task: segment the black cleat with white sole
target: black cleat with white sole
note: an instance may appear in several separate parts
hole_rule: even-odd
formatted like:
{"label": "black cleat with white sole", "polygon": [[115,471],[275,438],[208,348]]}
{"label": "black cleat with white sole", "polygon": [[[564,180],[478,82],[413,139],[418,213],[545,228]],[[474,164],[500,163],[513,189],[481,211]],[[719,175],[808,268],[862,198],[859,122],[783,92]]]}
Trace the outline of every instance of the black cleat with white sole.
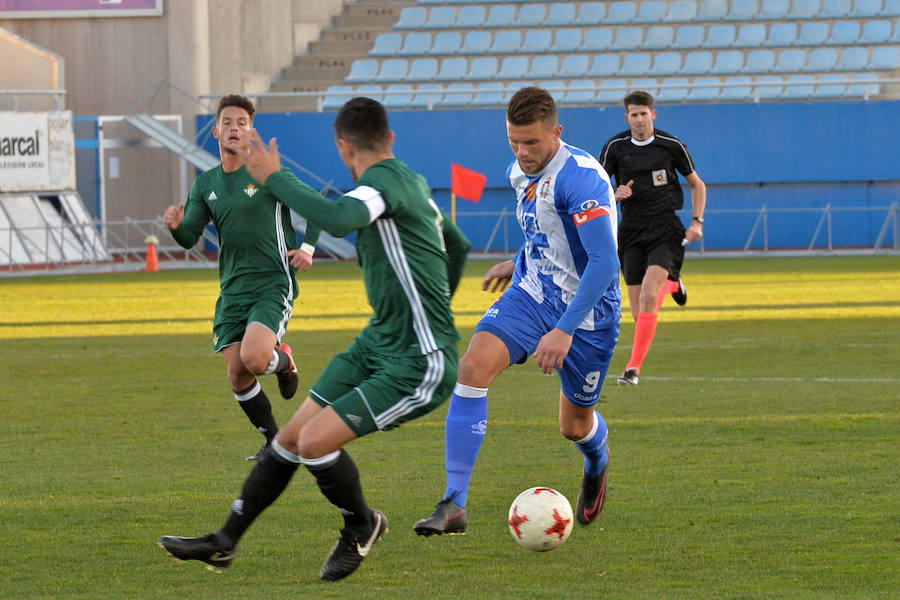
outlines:
{"label": "black cleat with white sole", "polygon": [[370,531],[361,535],[346,528],[341,530],[341,537],[331,551],[320,572],[320,579],[327,581],[337,581],[350,575],[356,570],[369,553],[376,541],[387,531],[388,523],[386,516],[376,509],[373,513],[374,526]]}
{"label": "black cleat with white sole", "polygon": [[677,281],[679,289],[671,293],[671,295],[676,304],[680,306],[684,306],[687,302],[687,291],[685,286],[680,276]]}
{"label": "black cleat with white sole", "polygon": [[196,538],[187,538],[175,536],[162,536],[158,543],[173,556],[183,561],[192,560],[197,560],[205,563],[208,569],[219,573],[230,565],[235,555],[235,548],[226,546],[219,542],[215,534],[211,534]]}
{"label": "black cleat with white sole", "polygon": [[634,386],[638,384],[639,380],[639,373],[637,368],[632,367],[625,370],[622,375],[617,378],[617,385],[627,385]]}
{"label": "black cleat with white sole", "polygon": [[414,530],[418,535],[425,536],[449,534],[450,535],[464,535],[467,526],[468,520],[466,511],[455,503],[452,497],[443,500],[438,503],[432,515],[424,519],[419,520],[414,526]]}

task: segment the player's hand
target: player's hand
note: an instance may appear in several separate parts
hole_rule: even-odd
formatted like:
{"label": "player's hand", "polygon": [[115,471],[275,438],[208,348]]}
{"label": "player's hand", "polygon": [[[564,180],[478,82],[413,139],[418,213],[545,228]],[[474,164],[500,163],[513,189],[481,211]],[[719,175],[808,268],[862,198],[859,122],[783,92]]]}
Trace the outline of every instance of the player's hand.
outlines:
{"label": "player's hand", "polygon": [[171,205],[164,211],[163,218],[163,223],[170,229],[175,231],[182,222],[184,217],[185,209],[183,203],[178,205]]}
{"label": "player's hand", "polygon": [[313,265],[313,255],[305,251],[298,248],[287,252],[287,255],[290,259],[290,265],[300,271],[306,271]]}
{"label": "player's hand", "polygon": [[281,170],[280,156],[276,138],[272,138],[267,147],[255,128],[250,131],[250,141],[245,154],[239,154],[246,169],[256,181],[263,185],[271,174]]}
{"label": "player's hand", "polygon": [[615,200],[619,202],[624,199],[631,197],[633,193],[634,180],[630,180],[626,185],[621,185],[617,187],[614,193]]}
{"label": "player's hand", "polygon": [[554,367],[558,369],[562,367],[564,360],[568,353],[572,343],[573,336],[558,328],[554,328],[542,337],[536,349],[535,356],[538,366],[544,374],[552,374]]}
{"label": "player's hand", "polygon": [[508,286],[511,281],[515,268],[515,264],[511,259],[497,264],[490,268],[484,277],[482,285],[482,290],[491,292],[504,291]]}
{"label": "player's hand", "polygon": [[685,239],[687,244],[697,241],[701,239],[703,235],[702,225],[696,221],[692,221],[689,227],[685,233]]}

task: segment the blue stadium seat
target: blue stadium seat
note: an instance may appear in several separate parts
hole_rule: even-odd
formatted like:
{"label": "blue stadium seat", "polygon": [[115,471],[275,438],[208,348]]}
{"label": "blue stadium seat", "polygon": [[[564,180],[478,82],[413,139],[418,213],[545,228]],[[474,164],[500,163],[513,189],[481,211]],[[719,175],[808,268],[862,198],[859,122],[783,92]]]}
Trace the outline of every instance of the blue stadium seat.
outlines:
{"label": "blue stadium seat", "polygon": [[592,62],[589,75],[598,78],[603,78],[615,76],[620,68],[620,58],[618,54],[608,54],[604,53],[595,55]]}
{"label": "blue stadium seat", "polygon": [[565,82],[556,80],[546,80],[544,81],[539,81],[536,85],[550,92],[554,100],[557,104],[561,104],[564,99],[566,92],[563,88],[567,87]]}
{"label": "blue stadium seat", "polygon": [[811,50],[805,66],[803,70],[807,72],[827,72],[831,71],[836,67],[838,60],[838,52],[835,48],[825,47],[827,48],[818,47]]}
{"label": "blue stadium seat", "polygon": [[734,44],[736,37],[736,29],[734,25],[728,24],[716,24],[709,27],[706,38],[700,46],[704,48],[727,48]]}
{"label": "blue stadium seat", "polygon": [[871,20],[864,23],[859,41],[860,44],[864,45],[885,44],[889,42],[891,34],[891,25],[890,21],[883,19],[878,20]]}
{"label": "blue stadium seat", "polygon": [[787,49],[779,52],[777,61],[772,70],[775,73],[789,73],[802,71],[807,61],[807,52],[803,49]]}
{"label": "blue stadium seat", "polygon": [[446,92],[441,102],[441,107],[463,107],[467,106],[472,102],[474,95],[474,86],[470,83],[461,83],[457,82],[448,84],[445,90]]}
{"label": "blue stadium seat", "polygon": [[788,19],[799,20],[805,20],[817,18],[819,13],[821,4],[819,0],[793,0],[792,2],[791,9],[788,15]]}
{"label": "blue stadium seat", "polygon": [[[900,47],[894,46],[878,46],[873,49],[870,62],[865,67],[870,70],[896,70],[900,64]],[[853,48],[844,50],[845,53]]]}
{"label": "blue stadium seat", "polygon": [[605,79],[600,82],[600,87],[597,93],[596,102],[603,104],[621,104],[628,91],[626,79]]}
{"label": "blue stadium seat", "polygon": [[407,59],[393,58],[385,59],[381,64],[380,69],[374,80],[380,82],[398,82],[406,79],[409,66]]}
{"label": "blue stadium seat", "polygon": [[433,79],[437,81],[459,81],[465,78],[468,73],[469,64],[466,58],[460,57],[449,57],[442,60],[440,64],[440,69]]}
{"label": "blue stadium seat", "polygon": [[546,8],[544,4],[527,4],[520,7],[515,25],[519,27],[541,27],[546,19]]}
{"label": "blue stadium seat", "polygon": [[782,76],[774,75],[767,75],[756,78],[756,93],[761,100],[773,100],[779,98],[783,92],[783,80]]}
{"label": "blue stadium seat", "polygon": [[350,72],[345,78],[345,82],[351,83],[366,82],[372,81],[378,73],[379,65],[378,61],[374,59],[358,59],[353,61]]}
{"label": "blue stadium seat", "polygon": [[734,21],[747,21],[755,19],[759,12],[759,5],[758,0],[732,0],[730,8],[725,20]]}
{"label": "blue stadium seat", "polygon": [[689,22],[695,19],[698,9],[697,0],[673,0],[666,15],[662,21],[676,23],[685,22]]}
{"label": "blue stadium seat", "polygon": [[568,53],[577,51],[581,48],[582,38],[581,28],[567,28],[557,30],[554,36],[554,41],[550,48],[552,52]]}
{"label": "blue stadium seat", "polygon": [[744,24],[740,26],[736,39],[733,45],[734,47],[749,48],[757,48],[764,44],[767,34],[767,25],[760,23],[753,23],[749,24]]}
{"label": "blue stadium seat", "polygon": [[454,26],[456,19],[456,9],[451,6],[435,6],[429,9],[427,21],[421,26],[427,29],[446,29]]}
{"label": "blue stadium seat", "polygon": [[650,25],[647,30],[643,44],[643,48],[649,50],[660,50],[669,48],[674,43],[675,31],[671,25]]}
{"label": "blue stadium seat", "polygon": [[883,0],[854,0],[853,5],[848,16],[851,18],[874,18],[881,15],[883,7]]}
{"label": "blue stadium seat", "polygon": [[689,92],[688,83],[688,79],[679,77],[666,78],[662,80],[656,100],[665,103],[671,103],[682,102],[686,99]]}
{"label": "blue stadium seat", "polygon": [[443,98],[444,88],[442,84],[432,83],[425,83],[417,87],[416,92],[409,106],[415,108],[432,108],[440,105]]}
{"label": "blue stadium seat", "polygon": [[[858,47],[850,47],[844,49],[841,53],[840,59],[835,69],[839,71],[861,71],[866,69],[869,64],[870,57],[868,48]],[[895,68],[895,62],[892,68]]]}
{"label": "blue stadium seat", "polygon": [[764,45],[768,47],[790,46],[794,44],[797,38],[797,23],[793,22],[778,22],[771,25],[769,29],[769,34]]}
{"label": "blue stadium seat", "polygon": [[377,36],[373,47],[368,53],[369,56],[377,56],[381,57],[388,56],[394,56],[399,53],[403,44],[403,34],[391,32],[389,33],[381,33]]}
{"label": "blue stadium seat", "polygon": [[468,29],[482,27],[486,21],[487,15],[486,7],[481,5],[461,5],[454,24],[455,28],[461,28]]}
{"label": "blue stadium seat", "polygon": [[503,28],[512,27],[515,23],[517,9],[514,5],[506,4],[495,4],[491,6],[485,25],[487,27],[494,27]]}
{"label": "blue stadium seat", "polygon": [[653,63],[648,74],[655,76],[665,76],[678,74],[681,70],[682,61],[681,54],[677,52],[659,52],[654,55]]}
{"label": "blue stadium seat", "polygon": [[531,65],[530,76],[536,78],[552,78],[556,77],[559,71],[559,58],[555,55],[540,55],[533,58]]}
{"label": "blue stadium seat", "polygon": [[829,36],[830,24],[826,22],[818,21],[806,21],[801,24],[799,35],[795,45],[802,46],[820,46],[825,44]]}
{"label": "blue stadium seat", "polygon": [[818,18],[829,19],[841,19],[847,17],[851,8],[851,0],[823,0],[821,10],[819,11]]}
{"label": "blue stadium seat", "polygon": [[716,100],[720,93],[719,79],[714,77],[700,77],[693,80],[694,85],[691,89],[686,100],[694,102],[711,102]]}
{"label": "blue stadium seat", "polygon": [[528,57],[520,55],[503,57],[498,73],[498,78],[503,79],[522,79],[528,76],[529,62]]}
{"label": "blue stadium seat", "polygon": [[823,75],[818,78],[816,87],[812,94],[812,98],[823,99],[832,99],[844,97],[846,93],[848,84],[840,81],[846,79],[845,75],[832,73]]}
{"label": "blue stadium seat", "polygon": [[358,86],[355,91],[355,96],[367,97],[379,102],[383,102],[383,88],[379,85],[367,84]]}
{"label": "blue stadium seat", "polygon": [[397,53],[402,56],[420,56],[428,54],[431,48],[432,42],[432,37],[430,33],[422,32],[411,32],[406,35],[402,48]]}
{"label": "blue stadium seat", "polygon": [[775,64],[775,51],[768,49],[756,49],[749,52],[746,58],[744,67],[742,72],[749,74],[761,74],[771,72]]}
{"label": "blue stadium seat", "polygon": [[855,82],[848,85],[846,94],[848,97],[863,98],[867,99],[872,96],[880,93],[880,87],[878,77],[875,73],[853,73],[850,78]]}
{"label": "blue stadium seat", "polygon": [[439,63],[437,59],[433,58],[417,58],[412,60],[406,79],[408,81],[412,81],[416,82],[423,81],[433,81],[437,75],[439,68]]}
{"label": "blue stadium seat", "polygon": [[703,26],[697,25],[684,25],[677,28],[675,39],[672,45],[672,49],[682,49],[691,50],[699,47],[705,38],[705,30]]}
{"label": "blue stadium seat", "polygon": [[891,37],[890,42],[896,44],[900,44],[900,20],[894,26],[894,31]]}
{"label": "blue stadium seat", "polygon": [[705,51],[693,51],[689,52],[685,55],[681,74],[686,75],[702,75],[708,73],[712,67],[713,61],[713,56],[711,52]]}
{"label": "blue stadium seat", "polygon": [[420,6],[404,7],[397,22],[394,26],[395,29],[419,29],[423,27],[427,20],[428,10],[424,7]]}
{"label": "blue stadium seat", "polygon": [[461,51],[462,41],[462,33],[455,31],[442,31],[435,35],[430,52],[430,54],[437,55],[457,54]]}
{"label": "blue stadium seat", "polygon": [[810,75],[790,75],[785,82],[785,87],[781,97],[787,99],[803,99],[808,98],[813,94],[815,87],[815,78]]}
{"label": "blue stadium seat", "polygon": [[659,91],[658,86],[658,80],[654,78],[641,78],[632,80],[631,85],[632,85],[632,89],[645,91],[649,93],[654,97],[658,96]]}
{"label": "blue stadium seat", "polygon": [[763,20],[787,20],[791,5],[790,0],[762,0],[758,17]]}
{"label": "blue stadium seat", "polygon": [[625,55],[623,59],[619,74],[628,77],[643,76],[648,74],[651,66],[652,56],[650,53],[642,52],[633,52]]}
{"label": "blue stadium seat", "polygon": [[408,84],[390,84],[385,90],[383,103],[386,108],[405,108],[409,106],[413,99],[413,87]]}
{"label": "blue stadium seat", "polygon": [[326,110],[339,109],[354,96],[353,86],[344,85],[336,85],[327,87],[324,97],[322,108]]}
{"label": "blue stadium seat", "polygon": [[833,24],[831,34],[826,43],[830,45],[852,45],[856,43],[861,34],[861,27],[859,22],[855,21],[840,21]]}
{"label": "blue stadium seat", "polygon": [[610,3],[608,9],[605,21],[606,24],[616,25],[629,24],[633,22],[637,12],[636,6],[635,2],[628,0],[617,0]]}
{"label": "blue stadium seat", "polygon": [[640,47],[643,39],[643,32],[642,27],[632,26],[621,27],[616,30],[615,37],[610,49],[619,50],[633,50]]}
{"label": "blue stadium seat", "polygon": [[570,78],[574,79],[582,77],[587,73],[590,67],[590,58],[585,54],[580,54],[573,53],[564,55],[561,63],[559,76],[565,78]]}
{"label": "blue stadium seat", "polygon": [[552,44],[552,32],[547,29],[529,29],[525,35],[522,46],[521,51],[525,53],[540,53],[547,52]]}
{"label": "blue stadium seat", "polygon": [[474,54],[481,55],[487,53],[492,44],[492,34],[488,31],[476,30],[466,33],[460,52],[462,54]]}
{"label": "blue stadium seat", "polygon": [[474,96],[471,102],[471,106],[499,106],[505,103],[504,99],[506,90],[504,84],[500,82],[486,82],[478,85]]}
{"label": "blue stadium seat", "polygon": [[727,16],[729,7],[727,0],[700,0],[697,20],[702,21],[718,22],[724,20]]}
{"label": "blue stadium seat", "polygon": [[599,25],[603,24],[606,14],[606,2],[589,2],[580,5],[577,15],[573,22],[573,25],[586,26]]}
{"label": "blue stadium seat", "polygon": [[568,2],[563,2],[550,5],[544,25],[554,27],[562,27],[570,25],[575,20],[576,14],[576,9],[575,4]]}
{"label": "blue stadium seat", "polygon": [[489,50],[490,53],[507,54],[512,54],[520,51],[522,44],[522,39],[521,32],[517,29],[511,29],[509,30],[500,30],[495,33],[493,43]]}
{"label": "blue stadium seat", "polygon": [[585,32],[582,50],[587,51],[607,51],[612,44],[613,36],[613,28],[600,28],[598,27],[589,29]]}
{"label": "blue stadium seat", "polygon": [[586,79],[577,79],[569,83],[569,87],[574,89],[569,89],[566,93],[562,102],[567,105],[578,104],[591,104],[595,101],[597,84],[594,80]]}
{"label": "blue stadium seat", "polygon": [[900,0],[884,0],[884,7],[880,16],[889,18],[896,17],[900,16]]}
{"label": "blue stadium seat", "polygon": [[742,76],[725,77],[718,99],[721,101],[746,101],[753,99],[753,81],[750,77]]}
{"label": "blue stadium seat", "polygon": [[744,55],[742,51],[736,50],[726,50],[717,53],[714,63],[710,71],[711,74],[720,75],[727,75],[740,73],[744,65]]}
{"label": "blue stadium seat", "polygon": [[499,60],[494,56],[479,56],[472,59],[469,71],[465,78],[468,80],[488,80],[496,78],[499,67]]}
{"label": "blue stadium seat", "polygon": [[633,22],[645,24],[659,23],[664,19],[667,13],[667,4],[665,0],[643,0]]}

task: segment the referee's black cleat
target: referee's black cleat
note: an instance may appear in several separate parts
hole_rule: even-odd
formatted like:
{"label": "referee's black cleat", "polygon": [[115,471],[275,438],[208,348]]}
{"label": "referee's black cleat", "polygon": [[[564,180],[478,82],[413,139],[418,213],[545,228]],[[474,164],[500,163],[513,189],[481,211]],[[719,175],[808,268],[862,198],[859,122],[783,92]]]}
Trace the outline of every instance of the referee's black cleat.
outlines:
{"label": "referee's black cleat", "polygon": [[387,531],[388,523],[386,516],[376,509],[373,513],[373,526],[371,530],[361,534],[346,528],[341,530],[341,536],[329,554],[320,572],[320,579],[327,581],[335,581],[345,578],[354,572],[369,553],[376,541]]}
{"label": "referee's black cleat", "polygon": [[638,384],[639,380],[639,374],[638,369],[634,367],[630,367],[625,370],[622,375],[617,378],[617,385],[629,385],[634,386]]}
{"label": "referee's black cleat", "polygon": [[439,502],[431,516],[420,520],[414,525],[414,530],[418,535],[425,536],[449,534],[450,535],[464,535],[468,521],[466,510],[460,507],[453,501],[453,496]]}
{"label": "referee's black cleat", "polygon": [[603,508],[605,500],[606,478],[608,463],[607,465],[598,476],[592,477],[584,474],[582,485],[576,504],[576,519],[580,524],[585,525],[592,523],[599,515]]}
{"label": "referee's black cleat", "polygon": [[196,538],[188,538],[173,536],[162,536],[158,543],[173,556],[183,561],[192,560],[197,560],[206,564],[206,568],[220,574],[225,568],[229,567],[235,555],[235,548],[223,546],[217,539],[216,534],[211,534]]}
{"label": "referee's black cleat", "polygon": [[295,395],[299,385],[299,380],[298,371],[293,358],[291,347],[287,343],[280,344],[279,350],[288,356],[289,362],[289,368],[276,373],[280,393],[284,399],[290,399]]}
{"label": "referee's black cleat", "polygon": [[680,276],[677,281],[679,289],[671,293],[673,300],[680,306],[684,306],[687,301],[687,290]]}

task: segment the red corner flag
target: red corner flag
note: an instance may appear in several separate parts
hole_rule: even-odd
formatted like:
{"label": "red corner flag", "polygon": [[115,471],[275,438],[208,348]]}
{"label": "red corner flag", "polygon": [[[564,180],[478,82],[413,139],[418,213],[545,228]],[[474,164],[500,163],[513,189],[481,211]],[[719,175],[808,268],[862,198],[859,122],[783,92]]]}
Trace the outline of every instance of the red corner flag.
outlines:
{"label": "red corner flag", "polygon": [[451,190],[452,194],[457,195],[468,200],[475,202],[479,201],[486,184],[487,176],[481,173],[464,167],[455,163],[451,163]]}

